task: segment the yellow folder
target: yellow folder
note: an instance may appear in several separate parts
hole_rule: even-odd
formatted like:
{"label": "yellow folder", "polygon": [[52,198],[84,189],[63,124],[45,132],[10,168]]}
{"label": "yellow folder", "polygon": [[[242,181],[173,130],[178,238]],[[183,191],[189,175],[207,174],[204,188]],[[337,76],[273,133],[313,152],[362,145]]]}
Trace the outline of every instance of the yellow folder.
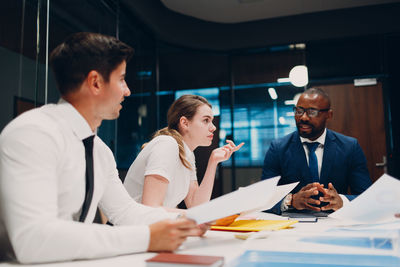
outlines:
{"label": "yellow folder", "polygon": [[265,230],[278,230],[287,228],[292,225],[298,222],[299,221],[293,220],[239,220],[235,221],[231,224],[227,226],[219,226],[215,225],[211,226],[212,231],[213,230],[234,231],[245,232],[255,232]]}

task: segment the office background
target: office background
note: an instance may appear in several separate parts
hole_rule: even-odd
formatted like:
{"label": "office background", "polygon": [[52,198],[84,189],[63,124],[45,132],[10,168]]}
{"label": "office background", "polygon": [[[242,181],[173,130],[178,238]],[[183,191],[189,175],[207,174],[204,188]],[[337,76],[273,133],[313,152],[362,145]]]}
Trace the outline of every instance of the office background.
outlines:
{"label": "office background", "polygon": [[[213,195],[217,196],[254,182],[260,178],[263,159],[271,141],[295,130],[292,108],[296,98],[305,88],[293,86],[290,82],[277,83],[277,79],[288,77],[289,71],[296,65],[308,66],[309,87],[317,86],[326,90],[332,97],[334,118],[329,127],[344,134],[358,138],[367,158],[371,177],[374,181],[385,171],[396,177],[400,177],[400,109],[399,105],[400,51],[400,1],[350,1],[356,5],[315,12],[304,7],[301,13],[290,12],[290,5],[297,1],[285,1],[289,13],[268,18],[238,22],[215,22],[199,19],[170,10],[165,4],[180,1],[138,0],[1,0],[0,19],[0,81],[1,87],[0,110],[0,131],[13,118],[25,110],[47,103],[56,103],[59,97],[51,72],[47,70],[47,54],[69,34],[81,31],[97,32],[115,36],[135,48],[135,56],[128,65],[127,82],[133,94],[124,101],[120,118],[115,121],[104,121],[98,134],[114,152],[122,180],[144,142],[148,141],[154,131],[166,125],[166,113],[171,103],[182,94],[191,93],[203,95],[212,102],[217,130],[212,147],[195,150],[199,177],[203,175],[209,152],[229,139],[247,144],[219,167]],[[244,9],[262,3],[264,0],[234,0]],[[365,79],[371,79],[377,83],[357,85]],[[209,10],[216,17],[224,10],[223,5],[220,10]],[[275,88],[276,98],[268,92],[268,88]],[[388,162],[384,167],[375,165],[384,161]],[[272,15],[276,7],[270,3]]]}

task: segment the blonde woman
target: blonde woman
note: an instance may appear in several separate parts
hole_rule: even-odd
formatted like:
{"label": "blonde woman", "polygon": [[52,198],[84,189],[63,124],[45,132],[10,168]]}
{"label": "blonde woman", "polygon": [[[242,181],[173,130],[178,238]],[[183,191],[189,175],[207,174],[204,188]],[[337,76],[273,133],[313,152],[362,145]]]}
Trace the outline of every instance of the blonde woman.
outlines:
{"label": "blonde woman", "polygon": [[168,110],[167,116],[168,126],[156,132],[150,142],[146,144],[129,169],[124,184],[130,195],[138,202],[154,207],[163,206],[169,210],[174,210],[183,199],[188,208],[210,201],[217,165],[221,162],[229,159],[232,154],[243,146],[243,142],[237,146],[229,139],[226,145],[212,151],[204,177],[199,186],[196,175],[194,151],[198,146],[210,146],[216,129],[213,123],[213,116],[211,105],[204,97],[193,95],[184,95],[175,101]]}

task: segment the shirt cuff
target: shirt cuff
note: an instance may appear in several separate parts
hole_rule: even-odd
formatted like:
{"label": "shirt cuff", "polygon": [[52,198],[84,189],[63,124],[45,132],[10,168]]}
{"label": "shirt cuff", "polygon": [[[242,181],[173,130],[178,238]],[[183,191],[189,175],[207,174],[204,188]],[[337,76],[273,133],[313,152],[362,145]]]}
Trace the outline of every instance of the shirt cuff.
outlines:
{"label": "shirt cuff", "polygon": [[[143,243],[141,247],[139,247],[139,251],[138,252],[142,251],[147,252],[149,247],[150,241],[150,227],[148,226],[144,226],[142,230],[141,237],[141,239]],[[136,239],[137,237],[133,238]]]}
{"label": "shirt cuff", "polygon": [[345,195],[339,194],[339,195],[342,199],[343,203],[343,207],[349,203],[350,201],[349,200]]}
{"label": "shirt cuff", "polygon": [[289,197],[289,195],[285,195],[287,196],[282,200],[281,205],[281,211],[284,212],[282,211],[286,211],[290,208],[289,207],[287,204],[286,206],[287,200]]}

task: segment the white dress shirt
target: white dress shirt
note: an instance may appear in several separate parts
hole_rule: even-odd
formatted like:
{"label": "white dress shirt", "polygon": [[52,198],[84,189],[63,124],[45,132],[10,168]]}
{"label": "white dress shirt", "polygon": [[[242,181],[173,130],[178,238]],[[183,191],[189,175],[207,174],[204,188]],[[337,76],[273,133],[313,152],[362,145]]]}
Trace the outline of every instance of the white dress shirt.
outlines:
{"label": "white dress shirt", "polygon": [[[7,125],[0,137],[0,195],[4,221],[13,247],[19,261],[23,263],[43,262],[104,257],[129,253],[146,251],[149,244],[149,229],[146,225],[163,219],[173,217],[177,214],[169,214],[164,210],[147,207],[137,203],[131,199],[119,179],[115,161],[112,153],[99,137],[95,136],[93,153],[94,163],[94,191],[91,205],[84,224],[78,221],[85,195],[85,154],[82,140],[93,134],[87,122],[74,107],[63,100],[56,104],[50,104],[24,113]],[[98,206],[115,226],[92,224]]]}
{"label": "white dress shirt", "polygon": [[163,177],[169,181],[166,194],[163,202],[163,206],[171,208],[176,208],[179,203],[187,196],[191,181],[197,181],[195,162],[195,158],[194,154],[184,142],[185,156],[192,167],[191,171],[183,165],[179,157],[179,149],[178,144],[172,136],[162,135],[154,138],[147,144],[139,154],[131,166],[125,178],[124,185],[131,197],[140,203],[142,202],[143,188],[145,176],[150,175],[158,175]]}

